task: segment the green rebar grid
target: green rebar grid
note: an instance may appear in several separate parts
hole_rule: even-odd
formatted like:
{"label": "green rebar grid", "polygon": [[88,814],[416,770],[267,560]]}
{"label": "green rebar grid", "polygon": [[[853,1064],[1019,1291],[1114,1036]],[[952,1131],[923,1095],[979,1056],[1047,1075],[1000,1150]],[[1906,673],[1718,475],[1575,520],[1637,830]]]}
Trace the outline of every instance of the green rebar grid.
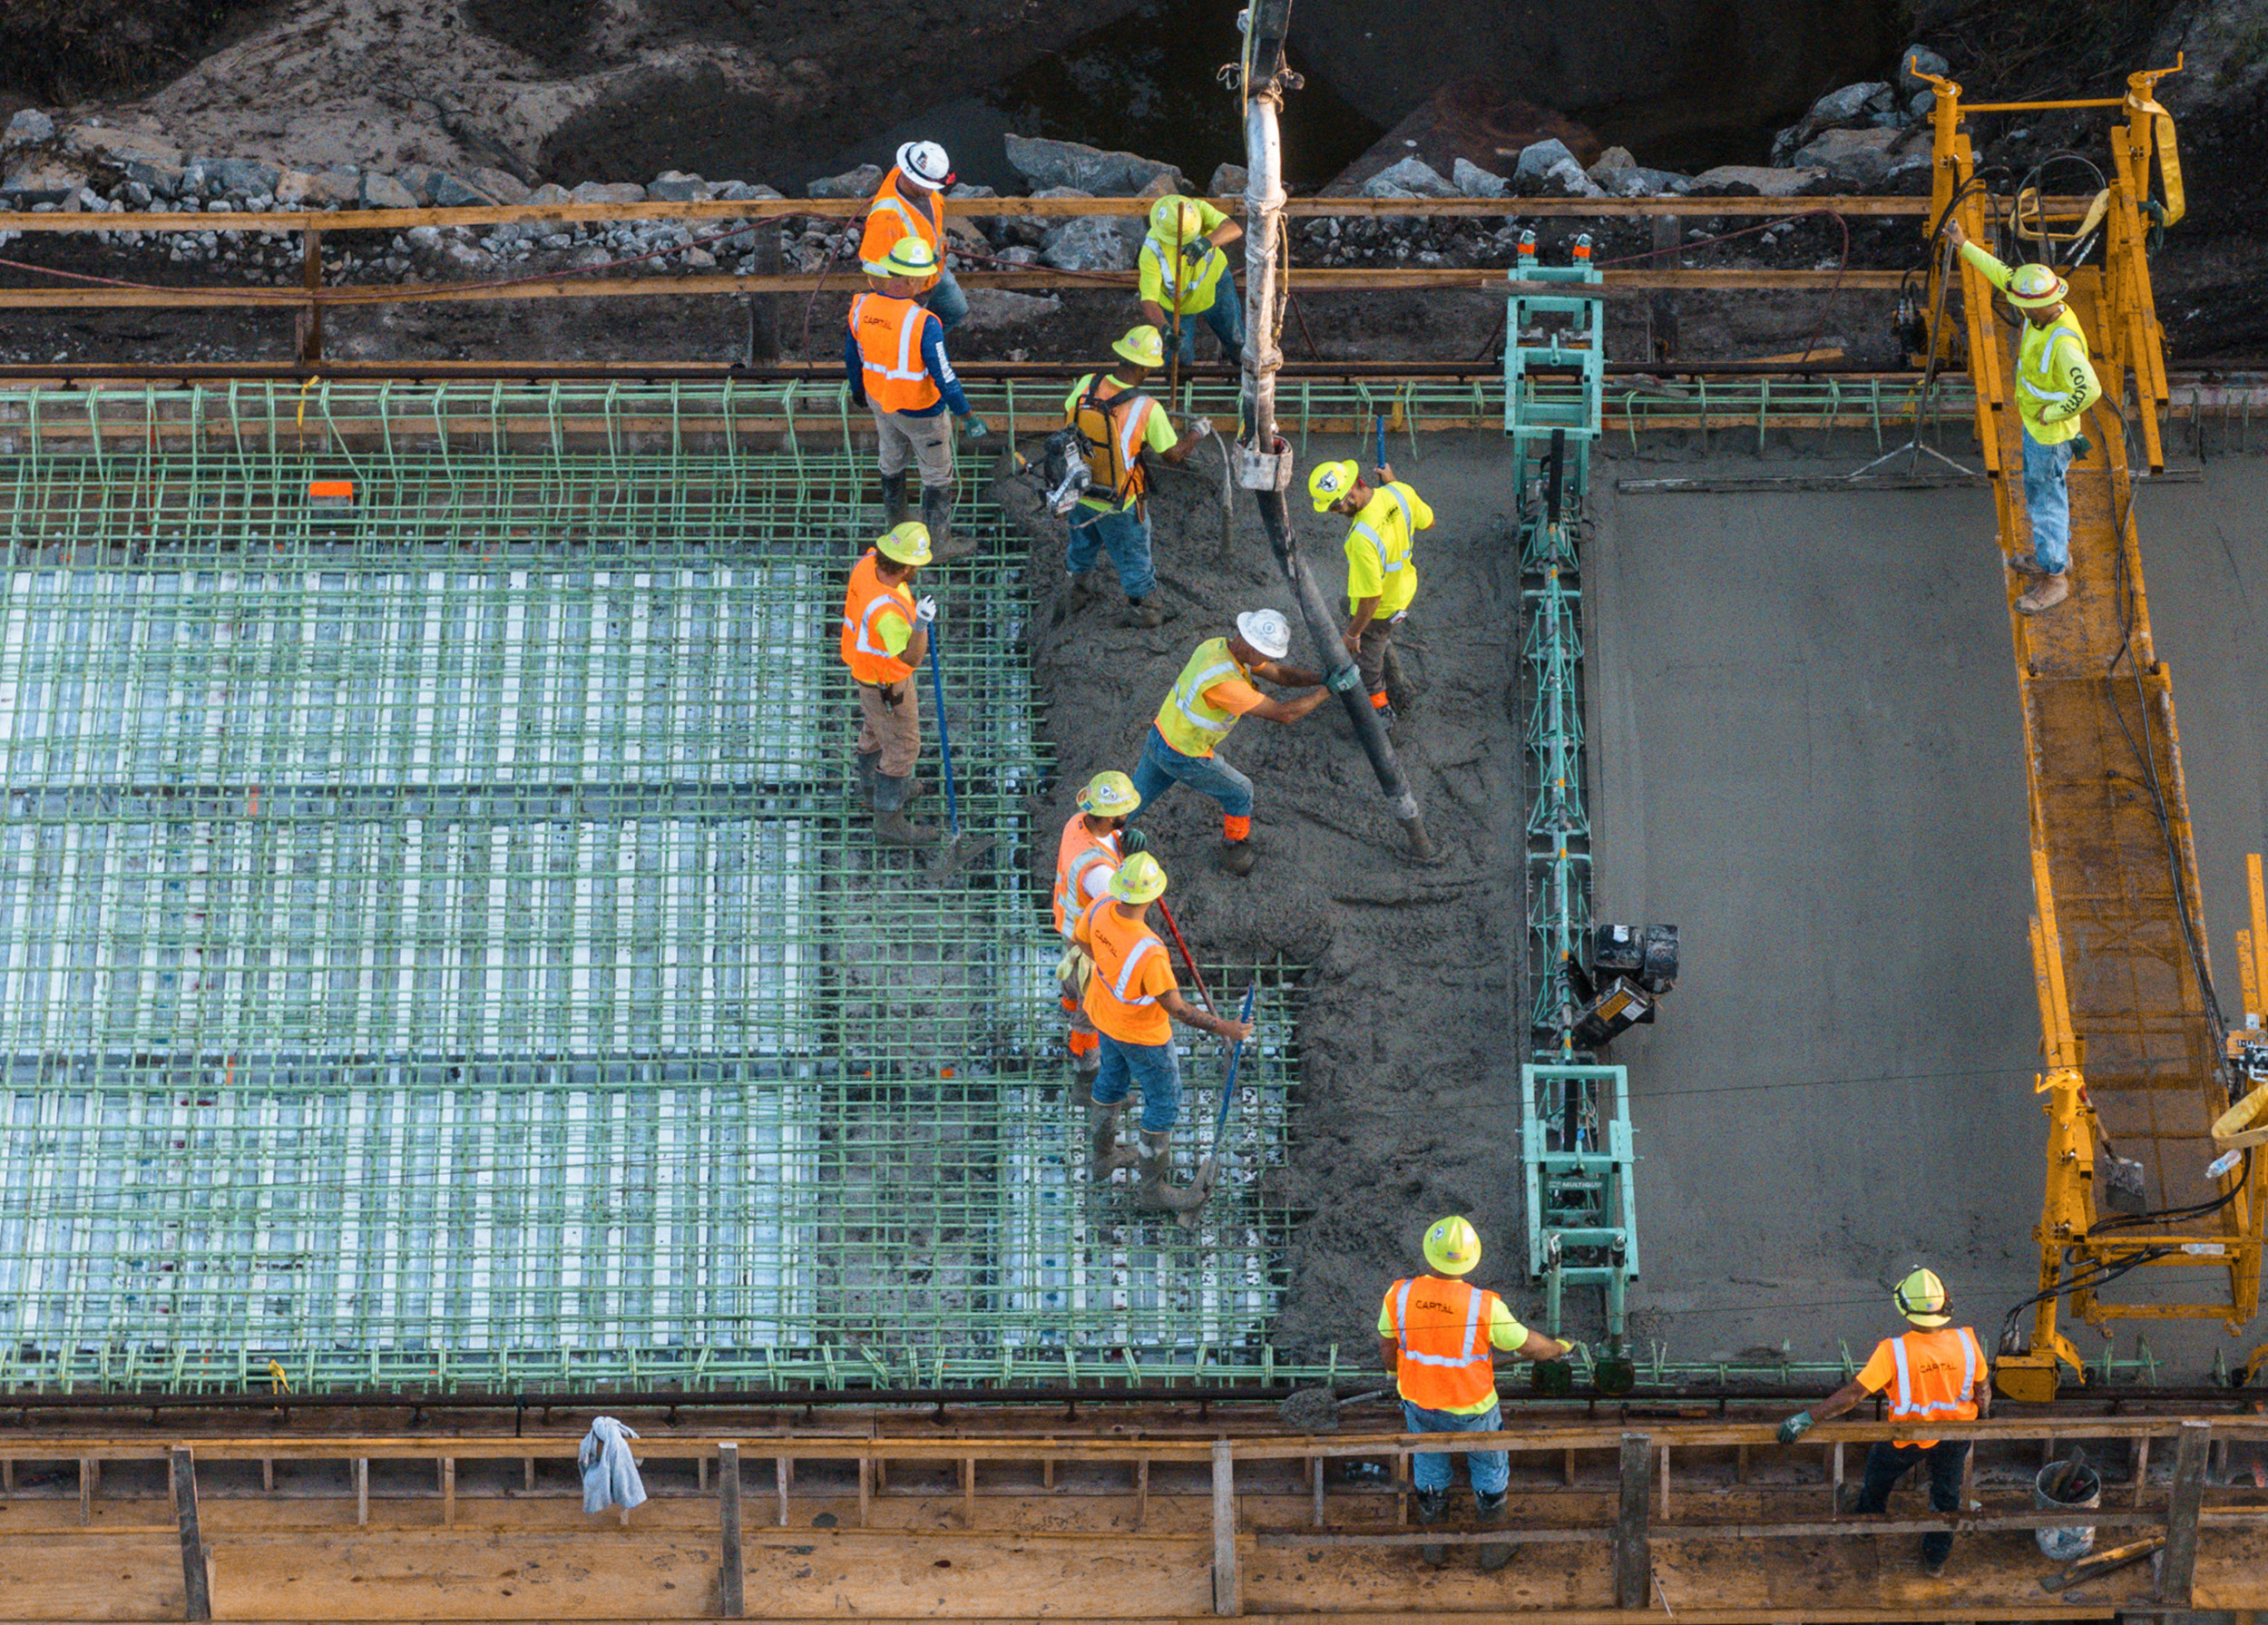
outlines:
{"label": "green rebar grid", "polygon": [[[963,499],[977,556],[924,577],[948,607],[940,631],[967,861],[875,848],[854,796],[854,692],[836,654],[843,577],[879,516],[861,504],[862,464],[840,452],[734,444],[735,403],[700,402],[727,429],[687,436],[671,390],[550,401],[556,433],[529,436],[526,400],[375,386],[360,396],[264,390],[168,391],[133,433],[99,400],[60,431],[47,400],[0,400],[0,416],[34,431],[0,467],[0,1385],[190,1389],[260,1385],[272,1359],[298,1388],[935,1382],[1264,1364],[1291,1217],[1283,1164],[1295,966],[1215,965],[1221,984],[1261,983],[1261,1040],[1241,1076],[1222,1189],[1194,1232],[1091,1185],[1065,1080],[1045,896],[1027,879],[1047,759],[1031,731],[1022,559],[997,507]],[[1209,1124],[1218,1059],[1191,1056],[1185,1121]],[[309,482],[353,480],[351,507],[312,506]]]}

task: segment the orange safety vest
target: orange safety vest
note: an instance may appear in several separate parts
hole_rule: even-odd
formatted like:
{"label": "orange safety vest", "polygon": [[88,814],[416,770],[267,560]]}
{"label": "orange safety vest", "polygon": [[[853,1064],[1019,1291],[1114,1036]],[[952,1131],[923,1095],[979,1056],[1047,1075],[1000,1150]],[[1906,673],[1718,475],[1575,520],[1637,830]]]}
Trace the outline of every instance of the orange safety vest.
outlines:
{"label": "orange safety vest", "polygon": [[859,683],[878,686],[891,685],[911,675],[912,665],[888,651],[878,635],[882,620],[894,614],[913,625],[914,605],[911,591],[902,582],[892,586],[882,582],[877,573],[881,555],[871,547],[851,572],[844,606],[840,651],[843,660]]}
{"label": "orange safety vest", "polygon": [[[1089,459],[1099,483],[1109,485],[1115,505],[1124,508],[1147,493],[1147,470],[1141,460],[1149,416],[1158,407],[1147,395],[1134,394],[1104,377],[1091,374],[1080,379],[1076,391],[1077,403],[1069,418],[1089,445],[1099,449],[1102,455]],[[1090,394],[1113,409],[1086,404]]]}
{"label": "orange safety vest", "polygon": [[942,398],[941,389],[926,369],[921,351],[921,341],[931,314],[915,301],[870,291],[860,295],[850,307],[848,321],[861,357],[864,387],[869,403],[885,412],[920,411],[934,405]]}
{"label": "orange safety vest", "polygon": [[1979,1415],[1972,1390],[1988,1367],[1974,1330],[1967,1326],[1911,1332],[1885,1341],[1893,1359],[1892,1379],[1887,1390],[1888,1420],[1894,1422],[1968,1421]]}
{"label": "orange safety vest", "polygon": [[1115,899],[1106,896],[1088,906],[1076,922],[1073,939],[1088,947],[1097,967],[1088,984],[1083,1008],[1097,1030],[1122,1043],[1152,1045],[1171,1042],[1171,1020],[1158,995],[1135,992],[1135,979],[1152,954],[1169,964],[1163,942],[1138,920],[1125,921],[1115,911]]}
{"label": "orange safety vest", "polygon": [[[870,201],[858,254],[863,263],[884,259],[897,242],[911,235],[929,247],[942,267],[944,254],[940,194],[907,183],[902,171],[893,167]],[[939,279],[934,272],[920,285],[923,289],[934,286]]]}
{"label": "orange safety vest", "polygon": [[1425,1276],[1398,1281],[1389,1291],[1398,1350],[1397,1385],[1401,1397],[1423,1409],[1453,1410],[1481,1405],[1494,1395],[1493,1352],[1490,1334],[1497,1295],[1461,1280]]}
{"label": "orange safety vest", "polygon": [[1073,925],[1090,902],[1083,886],[1096,865],[1102,865],[1105,877],[1115,871],[1121,859],[1117,835],[1094,836],[1085,828],[1085,813],[1075,811],[1061,836],[1052,905],[1056,930],[1067,939],[1073,935]]}

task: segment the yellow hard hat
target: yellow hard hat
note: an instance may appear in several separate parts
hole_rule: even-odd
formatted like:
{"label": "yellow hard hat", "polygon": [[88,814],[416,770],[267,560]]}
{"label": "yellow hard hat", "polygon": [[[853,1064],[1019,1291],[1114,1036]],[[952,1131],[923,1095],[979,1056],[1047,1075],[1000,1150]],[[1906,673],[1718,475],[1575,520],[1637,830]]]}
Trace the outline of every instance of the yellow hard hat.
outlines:
{"label": "yellow hard hat", "polygon": [[1481,1241],[1472,1225],[1461,1216],[1452,1216],[1438,1220],[1426,1231],[1423,1242],[1424,1256],[1429,1268],[1449,1276],[1463,1276],[1476,1267],[1481,1255]]}
{"label": "yellow hard hat", "polygon": [[2009,303],[2019,309],[2046,308],[2063,302],[2068,298],[2068,284],[2050,267],[2040,264],[2028,264],[2016,268],[2005,294]]}
{"label": "yellow hard hat", "polygon": [[1157,201],[1149,213],[1149,221],[1151,231],[1162,237],[1187,242],[1202,234],[1202,215],[1194,202],[1183,197],[1169,195]]}
{"label": "yellow hard hat", "polygon": [[1162,896],[1168,887],[1168,876],[1155,858],[1146,852],[1138,852],[1129,857],[1116,870],[1109,884],[1109,894],[1119,902],[1130,905],[1146,904]]}
{"label": "yellow hard hat", "polygon": [[926,278],[937,269],[936,256],[927,244],[914,237],[907,236],[900,239],[885,258],[879,260],[864,262],[863,269],[867,275],[878,278],[904,277]]}
{"label": "yellow hard hat", "polygon": [[1893,1300],[1900,1312],[1915,1326],[1929,1329],[1941,1328],[1950,1323],[1950,1295],[1940,1277],[1928,1268],[1916,1268],[1900,1282],[1893,1294]]}
{"label": "yellow hard hat", "polygon": [[1093,778],[1080,796],[1078,805],[1083,812],[1099,817],[1114,817],[1128,816],[1139,808],[1141,799],[1129,776],[1119,770],[1104,770]]}
{"label": "yellow hard hat", "polygon": [[918,521],[906,521],[875,540],[875,546],[883,556],[896,563],[911,567],[926,566],[932,560],[930,534],[925,524]]}
{"label": "yellow hard hat", "polygon": [[1359,466],[1354,459],[1320,464],[1311,474],[1307,487],[1316,513],[1327,512],[1334,503],[1347,494],[1359,481]]}
{"label": "yellow hard hat", "polygon": [[1113,350],[1122,357],[1139,366],[1155,368],[1164,364],[1162,336],[1155,326],[1144,324],[1131,328],[1112,345]]}

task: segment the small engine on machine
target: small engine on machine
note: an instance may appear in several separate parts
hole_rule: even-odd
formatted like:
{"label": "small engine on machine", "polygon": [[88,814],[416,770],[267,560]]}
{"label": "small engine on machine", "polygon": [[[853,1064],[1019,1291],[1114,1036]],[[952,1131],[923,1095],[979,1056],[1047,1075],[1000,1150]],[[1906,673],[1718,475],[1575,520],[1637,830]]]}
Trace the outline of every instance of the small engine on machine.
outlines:
{"label": "small engine on machine", "polygon": [[1570,987],[1578,1004],[1572,1037],[1577,1046],[1597,1052],[1633,1025],[1654,1022],[1660,999],[1673,989],[1679,969],[1678,927],[1671,925],[1631,925],[1602,922],[1593,928],[1589,968],[1572,964],[1568,967]]}

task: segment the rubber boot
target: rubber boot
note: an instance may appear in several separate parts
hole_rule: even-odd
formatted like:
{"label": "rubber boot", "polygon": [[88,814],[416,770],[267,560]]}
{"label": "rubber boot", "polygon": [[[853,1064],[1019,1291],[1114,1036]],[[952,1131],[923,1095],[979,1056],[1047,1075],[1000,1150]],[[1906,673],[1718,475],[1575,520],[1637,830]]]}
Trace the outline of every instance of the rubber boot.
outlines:
{"label": "rubber boot", "polygon": [[856,769],[859,798],[863,804],[871,809],[881,754],[879,751],[856,753]]}
{"label": "rubber boot", "polygon": [[1167,1174],[1170,1165],[1171,1131],[1141,1131],[1139,1148],[1140,1180],[1136,1204],[1139,1209],[1180,1213],[1193,1210],[1203,1203],[1205,1193],[1197,1188],[1178,1189],[1168,1182]]}
{"label": "rubber boot", "polygon": [[901,471],[895,474],[881,475],[880,480],[884,509],[884,529],[892,529],[910,517],[906,489],[906,473]]}
{"label": "rubber boot", "polygon": [[922,518],[929,532],[933,560],[946,562],[968,556],[976,551],[976,543],[957,538],[953,531],[952,513],[957,491],[957,483],[950,482],[939,486],[922,487]]}
{"label": "rubber boot", "polygon": [[1232,876],[1247,876],[1255,866],[1256,857],[1250,838],[1235,841],[1224,840],[1217,857],[1217,866],[1224,872]]}
{"label": "rubber boot", "polygon": [[[1442,1522],[1445,1513],[1447,1494],[1445,1491],[1419,1491],[1415,1499],[1418,1523],[1424,1527],[1435,1526]],[[1445,1545],[1437,1543],[1422,1543],[1419,1548],[1420,1556],[1426,1564],[1435,1568],[1444,1567],[1448,1560]]]}
{"label": "rubber boot", "polygon": [[2068,572],[2042,575],[2018,601],[2016,606],[2020,612],[2028,615],[2039,613],[2062,602],[2069,596],[2070,590]]}
{"label": "rubber boot", "polygon": [[1131,601],[1123,618],[1123,624],[1139,629],[1153,629],[1164,625],[1172,613],[1154,600]]}
{"label": "rubber boot", "polygon": [[[1508,1493],[1501,1493],[1492,1497],[1476,1494],[1476,1504],[1481,1527],[1487,1531],[1509,1527]],[[1493,1573],[1501,1570],[1510,1562],[1515,1549],[1509,1543],[1482,1545],[1480,1549],[1479,1566],[1481,1571]]]}
{"label": "rubber boot", "polygon": [[1124,1101],[1111,1104],[1092,1104],[1089,1107],[1088,1124],[1091,1142],[1090,1172],[1098,1182],[1107,1181],[1117,1170],[1134,1166],[1140,1159],[1133,1149],[1123,1144],[1119,1138]]}
{"label": "rubber boot", "polygon": [[875,815],[875,831],[877,839],[887,846],[915,847],[933,845],[939,836],[934,827],[910,824],[904,810],[910,781],[877,773],[874,800]]}

